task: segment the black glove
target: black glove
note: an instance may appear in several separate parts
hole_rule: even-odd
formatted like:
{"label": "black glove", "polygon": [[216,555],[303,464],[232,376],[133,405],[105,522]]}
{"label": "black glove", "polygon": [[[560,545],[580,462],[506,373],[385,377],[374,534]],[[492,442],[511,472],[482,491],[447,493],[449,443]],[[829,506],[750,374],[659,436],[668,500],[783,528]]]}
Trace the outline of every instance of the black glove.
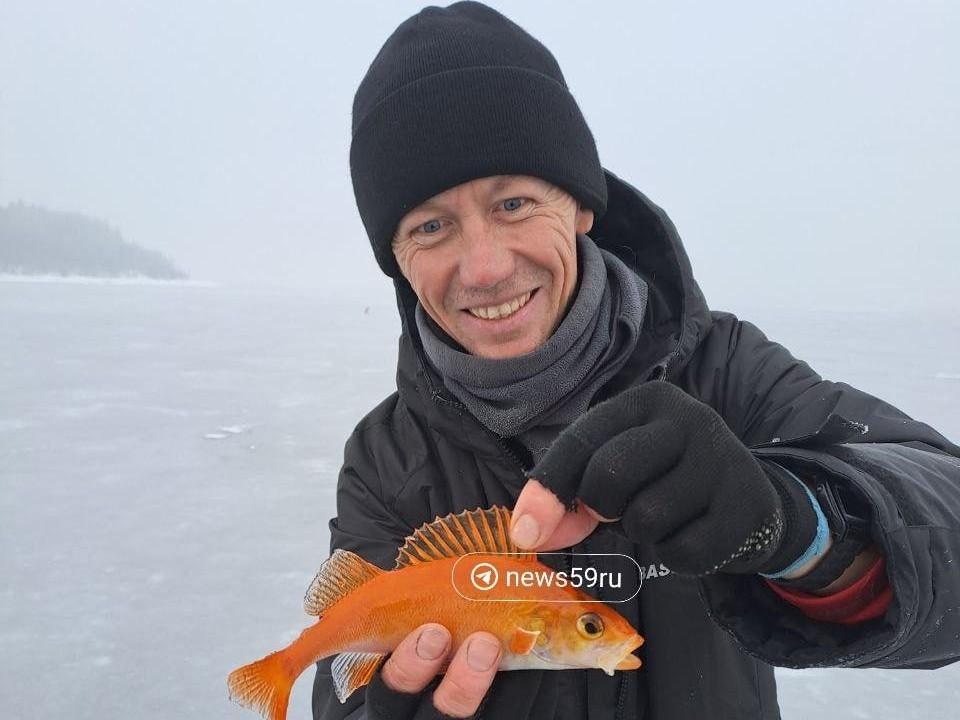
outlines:
{"label": "black glove", "polygon": [[805,489],[774,463],[759,463],[714,410],[668,382],[654,381],[631,388],[589,410],[559,435],[541,461],[527,473],[553,492],[570,508],[577,498],[605,518],[619,519],[620,531],[632,541],[650,543],[659,559],[673,571],[694,576],[720,571],[737,573],[778,572],[799,558],[816,537],[817,517]]}
{"label": "black glove", "polygon": [[[486,720],[547,720],[556,716],[558,700],[558,673],[563,671],[520,670],[497,673],[479,709],[470,718],[481,716]],[[368,720],[450,720],[450,716],[436,709],[432,701],[432,693],[439,680],[432,681],[421,693],[404,693],[393,690],[385,686],[378,671],[366,688],[365,712]]]}

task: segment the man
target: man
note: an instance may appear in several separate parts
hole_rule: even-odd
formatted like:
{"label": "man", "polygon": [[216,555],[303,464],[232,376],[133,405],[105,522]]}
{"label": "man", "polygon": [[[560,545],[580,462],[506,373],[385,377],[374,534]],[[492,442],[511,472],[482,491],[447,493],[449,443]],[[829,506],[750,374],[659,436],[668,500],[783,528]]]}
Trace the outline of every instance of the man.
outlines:
{"label": "man", "polygon": [[664,213],[634,188],[600,166],[592,136],[550,52],[510,20],[477,2],[426,9],[403,23],[385,43],[359,88],[354,102],[351,168],[357,203],[379,265],[395,282],[402,321],[396,391],[362,420],[347,443],[330,543],[390,569],[405,535],[439,515],[498,504],[514,508],[513,537],[521,547],[630,555],[645,569],[646,582],[634,601],[615,606],[646,638],[642,670],[606,676],[589,670],[495,672],[502,649],[494,636],[477,632],[451,656],[450,634],[436,623],[417,629],[392,653],[366,689],[341,706],[333,694],[329,662],[320,663],[313,696],[316,718],[648,718],[779,718],[772,666],[936,668],[960,657],[960,575],[952,562],[960,550],[960,449],[929,427],[849,385],[825,381],[752,325],[706,307],[676,231]]}

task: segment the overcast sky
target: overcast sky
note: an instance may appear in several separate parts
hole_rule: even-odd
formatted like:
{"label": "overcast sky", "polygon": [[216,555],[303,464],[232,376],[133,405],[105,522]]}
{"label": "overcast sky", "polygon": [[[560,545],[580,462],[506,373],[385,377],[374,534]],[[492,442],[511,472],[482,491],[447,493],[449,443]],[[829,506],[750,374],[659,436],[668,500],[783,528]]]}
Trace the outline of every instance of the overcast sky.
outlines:
{"label": "overcast sky", "polygon": [[[544,42],[556,56],[597,140],[602,164],[644,190],[674,218],[710,302],[717,308],[746,297],[776,304],[960,303],[960,141],[960,4],[949,2],[538,2],[490,2]],[[131,241],[167,252],[197,279],[320,287],[383,299],[391,295],[372,258],[352,194],[348,165],[351,98],[369,63],[394,27],[424,4],[413,2],[158,2],[5,0],[0,5],[0,204],[20,200],[59,210],[79,211],[110,221]]]}

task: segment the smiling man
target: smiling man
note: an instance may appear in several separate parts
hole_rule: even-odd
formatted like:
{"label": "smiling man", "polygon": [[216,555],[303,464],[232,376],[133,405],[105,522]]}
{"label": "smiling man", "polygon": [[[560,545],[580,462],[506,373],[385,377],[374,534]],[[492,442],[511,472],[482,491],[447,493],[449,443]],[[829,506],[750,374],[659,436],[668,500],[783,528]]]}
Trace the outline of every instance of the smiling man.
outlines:
{"label": "smiling man", "polygon": [[364,417],[347,443],[330,543],[389,569],[405,536],[436,516],[498,504],[514,508],[512,535],[521,547],[591,553],[590,565],[601,573],[610,554],[627,554],[646,570],[642,592],[616,608],[647,637],[641,670],[608,676],[589,670],[495,672],[503,649],[491,634],[477,633],[452,652],[450,632],[436,623],[418,628],[388,657],[365,690],[341,705],[334,696],[329,662],[320,663],[314,689],[314,717],[406,720],[449,717],[680,720],[779,717],[772,666],[936,668],[960,657],[960,577],[951,564],[960,551],[960,447],[886,403],[843,383],[828,382],[749,323],[706,306],[675,228],[660,208],[600,164],[592,135],[550,51],[518,26],[479,2],[425,9],[399,26],[374,59],[354,98],[351,170],[357,203],[377,261],[395,285],[402,322],[396,391]]}
{"label": "smiling man", "polygon": [[404,216],[392,241],[397,263],[419,298],[420,318],[430,318],[469,354],[492,359],[510,358],[534,352],[553,334],[572,298],[577,280],[576,233],[585,234],[593,222],[593,211],[580,206],[572,196],[550,183],[532,176],[504,175],[475,180],[444,191]]}

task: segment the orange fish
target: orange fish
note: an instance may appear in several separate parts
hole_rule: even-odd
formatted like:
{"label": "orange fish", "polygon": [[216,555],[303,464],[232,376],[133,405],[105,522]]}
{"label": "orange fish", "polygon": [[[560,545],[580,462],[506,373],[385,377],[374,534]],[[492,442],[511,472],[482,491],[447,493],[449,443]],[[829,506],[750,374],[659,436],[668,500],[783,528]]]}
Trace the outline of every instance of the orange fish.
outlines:
{"label": "orange fish", "polygon": [[452,634],[451,656],[470,633],[482,630],[498,636],[504,649],[498,670],[600,668],[612,675],[615,670],[639,669],[641,662],[633,653],[644,640],[622,615],[578,589],[554,584],[544,587],[505,587],[503,583],[479,592],[477,584],[491,581],[490,566],[476,567],[487,562],[497,572],[552,571],[531,552],[521,551],[509,538],[510,511],[497,506],[438,518],[416,530],[399,551],[394,571],[384,571],[351,552],[337,549],[321,568],[305,596],[305,611],[321,618],[285,648],[232,672],[227,680],[231,699],[258,710],[269,720],[285,720],[290,692],[295,679],[316,661],[337,654],[331,667],[336,693],[341,702],[370,681],[385,656],[418,626],[429,621],[443,624]]}

